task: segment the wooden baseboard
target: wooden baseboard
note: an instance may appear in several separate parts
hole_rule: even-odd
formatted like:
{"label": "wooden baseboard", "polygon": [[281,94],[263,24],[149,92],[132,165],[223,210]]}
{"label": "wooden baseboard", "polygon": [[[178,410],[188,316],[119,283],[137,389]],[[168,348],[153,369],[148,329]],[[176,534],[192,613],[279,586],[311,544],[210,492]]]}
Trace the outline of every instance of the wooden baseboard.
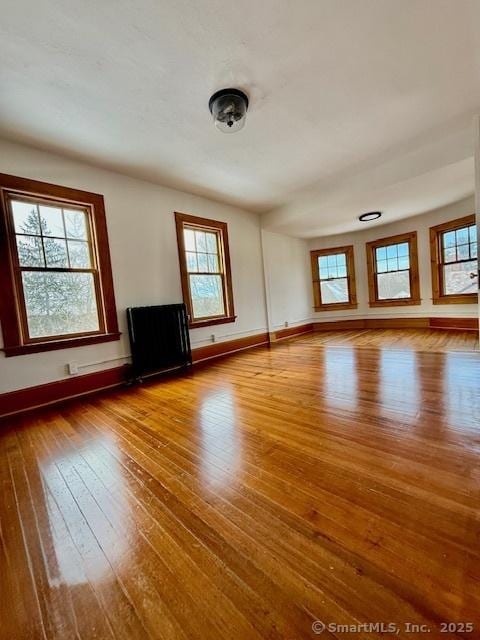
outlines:
{"label": "wooden baseboard", "polygon": [[299,335],[313,331],[313,323],[307,323],[307,324],[291,327],[280,329],[269,334],[271,343],[272,342]]}
{"label": "wooden baseboard", "polygon": [[27,411],[42,406],[57,403],[75,397],[91,394],[102,390],[119,386],[125,382],[127,369],[126,365],[73,377],[36,386],[0,394],[0,417]]}
{"label": "wooden baseboard", "polygon": [[433,317],[429,319],[430,323],[429,324],[430,328],[470,331],[479,331],[479,322],[478,318],[465,317],[453,318],[445,318]]}
{"label": "wooden baseboard", "polygon": [[330,322],[317,322],[313,323],[314,331],[327,331],[348,330],[371,329],[404,329],[423,328],[478,331],[479,325],[477,318],[461,318],[416,317],[418,318],[386,318],[378,319],[372,318],[345,320]]}
{"label": "wooden baseboard", "polygon": [[202,347],[198,347],[192,350],[192,354],[193,362],[196,363],[206,360],[223,356],[242,350],[262,345],[268,344],[269,340],[269,334],[265,332],[263,333],[257,334],[232,340],[213,343]]}

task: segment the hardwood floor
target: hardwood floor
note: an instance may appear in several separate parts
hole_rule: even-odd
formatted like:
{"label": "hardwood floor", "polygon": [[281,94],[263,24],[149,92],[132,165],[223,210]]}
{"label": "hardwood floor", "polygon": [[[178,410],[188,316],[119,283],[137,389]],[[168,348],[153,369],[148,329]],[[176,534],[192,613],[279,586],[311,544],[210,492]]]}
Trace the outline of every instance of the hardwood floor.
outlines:
{"label": "hardwood floor", "polygon": [[315,344],[321,344],[337,346],[369,347],[387,349],[405,349],[419,351],[447,352],[452,351],[474,351],[479,349],[478,331],[456,331],[432,329],[410,329],[406,330],[390,329],[367,329],[365,330],[345,330],[316,333],[312,336]]}
{"label": "hardwood floor", "polygon": [[[312,623],[348,625],[382,622],[398,625],[398,638],[420,638],[426,634],[408,631],[407,623],[430,627],[429,638],[480,637],[480,355],[466,352],[437,353],[371,348],[364,331],[337,346],[323,334],[314,334],[218,360],[182,378],[172,378],[77,401],[0,424],[1,523],[0,634],[1,639],[230,639],[377,638],[395,635],[364,628],[355,633],[331,627],[316,637]],[[442,622],[475,624],[472,634],[452,628],[440,633]]]}

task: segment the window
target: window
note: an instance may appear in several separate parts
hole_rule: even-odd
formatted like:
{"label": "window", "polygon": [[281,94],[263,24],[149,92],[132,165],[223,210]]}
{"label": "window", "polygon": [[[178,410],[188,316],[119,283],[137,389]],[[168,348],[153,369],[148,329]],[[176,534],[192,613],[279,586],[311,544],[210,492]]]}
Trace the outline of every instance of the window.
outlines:
{"label": "window", "polygon": [[227,229],[227,224],[176,212],[175,214],[183,296],[190,318],[190,327],[205,326],[235,321]]}
{"label": "window", "polygon": [[0,174],[1,208],[0,284],[3,294],[0,310],[5,354],[9,356],[119,339],[106,228],[103,197],[98,195],[7,175]]}
{"label": "window", "polygon": [[366,243],[370,307],[420,304],[420,295],[417,248],[417,236],[416,231]]}
{"label": "window", "polygon": [[474,214],[466,217],[432,227],[430,231],[433,304],[476,303],[478,299],[477,233]]}
{"label": "window", "polygon": [[353,246],[348,246],[329,249],[311,251],[311,259],[314,300],[315,311],[338,309],[348,309],[357,308],[355,281],[354,257]]}

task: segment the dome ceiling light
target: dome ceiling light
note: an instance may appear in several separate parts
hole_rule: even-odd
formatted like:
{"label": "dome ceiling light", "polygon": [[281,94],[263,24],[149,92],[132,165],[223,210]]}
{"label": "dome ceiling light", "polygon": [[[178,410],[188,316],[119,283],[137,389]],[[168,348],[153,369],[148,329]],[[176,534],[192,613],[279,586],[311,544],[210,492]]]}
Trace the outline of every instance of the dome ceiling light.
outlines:
{"label": "dome ceiling light", "polygon": [[232,133],[238,131],[244,127],[249,102],[248,97],[242,90],[230,88],[231,89],[223,89],[213,94],[209,101],[209,107],[210,111],[213,116],[215,126],[221,131],[225,133]]}
{"label": "dome ceiling light", "polygon": [[358,217],[359,221],[363,222],[367,222],[375,220],[381,217],[382,213],[379,211],[375,211],[373,212],[368,212],[363,214]]}

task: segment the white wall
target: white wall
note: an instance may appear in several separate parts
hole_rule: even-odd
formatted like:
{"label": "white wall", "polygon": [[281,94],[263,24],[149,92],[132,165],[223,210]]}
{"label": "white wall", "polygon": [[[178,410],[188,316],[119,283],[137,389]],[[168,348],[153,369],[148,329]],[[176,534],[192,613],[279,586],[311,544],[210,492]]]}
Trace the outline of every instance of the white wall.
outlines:
{"label": "white wall", "polygon": [[[478,313],[478,305],[471,304],[463,305],[432,305],[432,294],[429,234],[429,227],[474,213],[474,200],[473,196],[458,202],[430,212],[386,225],[366,227],[365,231],[308,240],[308,251],[312,250],[354,244],[358,308],[354,310],[330,311],[313,313],[316,321],[368,316],[378,318],[393,316],[419,317],[426,316],[457,317],[463,316],[476,317]],[[420,286],[421,305],[398,307],[370,308],[368,304],[368,287],[365,243],[373,240],[415,230],[417,231],[418,243]]]}
{"label": "white wall", "polygon": [[294,326],[310,321],[312,314],[312,294],[310,262],[306,244],[303,240],[263,230],[262,234],[265,276],[267,301],[270,331],[288,326]]}
{"label": "white wall", "polygon": [[49,182],[104,194],[116,300],[122,340],[114,342],[7,358],[0,353],[0,393],[66,378],[66,363],[76,361],[80,364],[104,362],[80,369],[82,374],[119,365],[129,353],[128,337],[126,331],[125,308],[129,306],[181,302],[182,298],[174,217],[175,210],[223,221],[228,223],[236,322],[193,330],[191,334],[192,346],[209,343],[211,333],[219,339],[231,339],[267,330],[267,326],[259,216],[255,214],[195,196],[93,167],[42,151],[0,140],[0,172]]}

